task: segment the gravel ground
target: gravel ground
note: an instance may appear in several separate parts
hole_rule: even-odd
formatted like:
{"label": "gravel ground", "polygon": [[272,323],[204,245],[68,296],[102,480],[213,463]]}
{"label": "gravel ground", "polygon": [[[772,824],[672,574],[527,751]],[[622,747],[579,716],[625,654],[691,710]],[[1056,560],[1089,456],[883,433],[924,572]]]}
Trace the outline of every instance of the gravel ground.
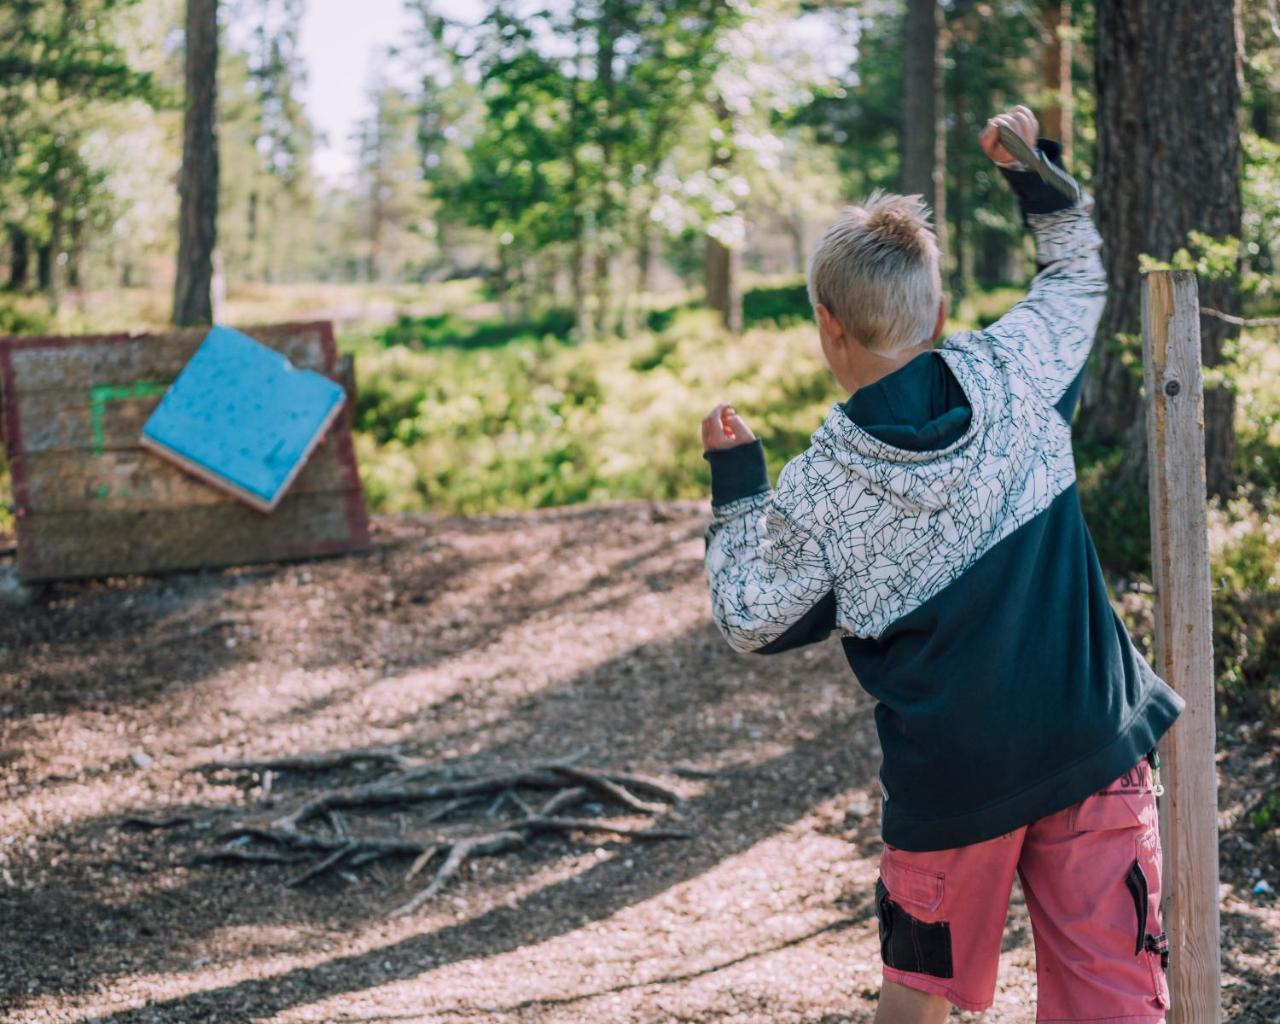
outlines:
{"label": "gravel ground", "polygon": [[[615,505],[469,520],[410,516],[377,519],[372,553],[316,563],[49,586],[24,606],[0,606],[0,1008],[6,1021],[540,1022],[865,1022],[873,1015],[879,975],[871,896],[879,851],[877,753],[870,701],[854,683],[836,642],[768,659],[733,656],[710,624],[701,565],[704,508],[694,503]],[[541,837],[515,854],[474,861],[436,898],[408,916],[390,916],[422,882],[404,883],[405,861],[383,862],[289,888],[296,865],[191,865],[192,855],[212,848],[216,823],[293,807],[309,780],[284,773],[270,786],[190,771],[213,761],[388,745],[437,761],[529,761],[587,750],[586,763],[647,773],[681,792],[685,807],[661,822],[693,829],[694,838],[643,843],[585,834]],[[1245,813],[1280,785],[1274,734],[1232,725],[1221,741],[1224,1019],[1255,1024],[1280,1022],[1280,907],[1250,890],[1260,878],[1280,888],[1276,832],[1257,832]],[[1015,891],[994,1008],[953,1019],[1012,1024],[1034,1020],[1034,957],[1025,907]],[[168,828],[127,828],[126,817],[189,815],[196,820]],[[330,776],[335,784],[363,777],[356,766]]]}

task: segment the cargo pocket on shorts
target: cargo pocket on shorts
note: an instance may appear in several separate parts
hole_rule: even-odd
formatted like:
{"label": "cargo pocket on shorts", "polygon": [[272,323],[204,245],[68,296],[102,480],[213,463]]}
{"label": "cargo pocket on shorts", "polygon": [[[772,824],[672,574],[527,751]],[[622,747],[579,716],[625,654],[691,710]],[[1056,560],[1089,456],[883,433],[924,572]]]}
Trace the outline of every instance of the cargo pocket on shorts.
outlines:
{"label": "cargo pocket on shorts", "polygon": [[1161,855],[1158,833],[1151,831],[1138,837],[1136,856],[1124,881],[1134,901],[1136,923],[1135,938],[1135,955],[1146,958],[1157,999],[1163,1008],[1168,1008],[1170,1001],[1166,974],[1169,961],[1169,946],[1166,932],[1158,929],[1161,876]]}
{"label": "cargo pocket on shorts", "polygon": [[907,906],[915,906],[926,912],[936,910],[943,899],[943,878],[939,875],[897,864],[887,851],[881,863],[881,876],[877,881],[875,895],[875,911],[878,923],[882,960],[886,966],[902,971],[949,979],[953,977],[952,941],[949,921],[927,922],[910,913]]}
{"label": "cargo pocket on shorts", "polygon": [[[1126,928],[1125,935],[1131,937],[1132,956],[1146,961],[1154,997],[1162,1009],[1169,1007],[1169,993],[1165,972],[1168,962],[1168,944],[1166,936],[1158,927],[1161,874],[1161,857],[1153,793],[1122,789],[1115,783],[1111,787],[1081,802],[1071,809],[1068,828],[1075,832],[1094,832],[1115,830],[1117,843],[1132,843],[1133,859],[1126,870],[1123,881],[1132,902],[1131,931]],[[1120,918],[1112,918],[1119,925]]]}

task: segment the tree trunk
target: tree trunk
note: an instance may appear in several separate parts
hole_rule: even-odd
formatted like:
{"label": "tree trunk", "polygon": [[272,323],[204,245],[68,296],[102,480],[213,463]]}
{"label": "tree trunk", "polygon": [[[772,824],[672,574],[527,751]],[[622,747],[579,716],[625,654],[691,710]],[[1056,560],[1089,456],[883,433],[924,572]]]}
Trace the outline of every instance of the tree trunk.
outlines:
{"label": "tree trunk", "polygon": [[642,215],[638,230],[637,253],[636,259],[637,265],[637,292],[641,298],[652,290],[653,264],[653,232],[647,209]]}
{"label": "tree trunk", "polygon": [[[728,247],[708,233],[706,240],[704,263],[704,280],[705,306],[719,312],[724,325],[735,334],[741,332],[743,324],[741,281],[741,247]],[[718,122],[723,132],[723,138],[715,143],[711,161],[711,170],[730,168],[733,158],[732,143],[733,127],[730,112],[722,97],[717,96],[713,104]]]}
{"label": "tree trunk", "polygon": [[740,278],[741,256],[739,247],[729,248],[708,234],[706,241],[704,285],[708,307],[719,312],[726,327],[733,333],[740,333],[743,327],[742,312],[742,298]]}
{"label": "tree trunk", "polygon": [[245,276],[250,279],[254,279],[258,275],[254,272],[258,269],[257,249],[259,214],[259,207],[258,194],[256,189],[251,191],[248,197],[246,209],[246,244],[247,254]]}
{"label": "tree trunk", "polygon": [[583,22],[579,5],[575,3],[573,13],[575,44],[574,74],[570,86],[568,158],[570,175],[570,194],[572,198],[572,243],[570,271],[576,327],[576,341],[587,342],[594,336],[593,324],[587,305],[587,293],[586,270],[588,258],[587,243],[588,221],[579,151],[582,133],[582,104],[581,89],[583,48]]}
{"label": "tree trunk", "polygon": [[611,272],[612,260],[604,239],[597,236],[597,246],[593,261],[593,280],[596,299],[596,334],[603,339],[614,333],[614,313],[611,289]]}
{"label": "tree trunk", "polygon": [[67,283],[70,288],[78,292],[83,290],[82,258],[85,244],[85,224],[83,220],[74,220],[71,229],[67,265]]}
{"label": "tree trunk", "polygon": [[596,334],[603,338],[613,334],[616,326],[611,277],[614,250],[612,226],[616,220],[611,186],[615,176],[614,161],[614,140],[616,109],[614,63],[616,34],[615,27],[616,13],[614,0],[605,0],[601,5],[597,27],[596,87],[603,98],[603,115],[599,128],[599,139],[601,154],[598,231],[594,261],[594,284],[596,296]]}
{"label": "tree trunk", "polygon": [[808,254],[806,242],[805,227],[805,216],[802,210],[793,209],[780,213],[781,226],[791,245],[791,257],[793,265],[793,272],[798,275],[804,275],[807,271]]}
{"label": "tree trunk", "polygon": [[[1237,113],[1240,98],[1233,0],[1132,0],[1098,5],[1095,62],[1098,128],[1096,169],[1098,221],[1105,243],[1103,254],[1109,283],[1108,302],[1097,334],[1096,360],[1082,397],[1079,435],[1095,443],[1127,445],[1124,475],[1135,485],[1145,477],[1145,450],[1138,374],[1132,366],[1140,324],[1139,254],[1167,261],[1194,229],[1219,238],[1241,233],[1240,148]],[[1205,388],[1206,476],[1211,494],[1227,494],[1232,480],[1234,402],[1229,389]],[[1223,344],[1232,328],[1214,318],[1202,318],[1202,352],[1205,366],[1223,363]],[[1201,281],[1201,304],[1238,313],[1239,303],[1234,281]],[[1196,74],[1178,73],[1178,69],[1195,68]]]}
{"label": "tree trunk", "polygon": [[40,291],[47,292],[51,286],[53,263],[53,246],[49,241],[37,246],[36,254],[37,260],[37,286]]}
{"label": "tree trunk", "polygon": [[1043,12],[1043,29],[1045,45],[1042,55],[1042,82],[1047,98],[1040,117],[1043,135],[1061,141],[1063,162],[1070,168],[1072,155],[1073,121],[1072,61],[1073,45],[1071,33],[1072,9],[1070,0],[1050,0]]}
{"label": "tree trunk", "polygon": [[10,254],[10,273],[7,287],[11,290],[21,290],[25,288],[29,280],[31,246],[29,237],[21,227],[10,225],[9,230]]}
{"label": "tree trunk", "polygon": [[212,255],[215,247],[219,171],[216,132],[216,77],[218,53],[217,0],[187,0],[186,15],[185,82],[186,105],[183,138],[183,155],[179,186],[179,244],[174,294],[173,322],[178,325],[204,325],[212,322]]}
{"label": "tree trunk", "polygon": [[902,193],[922,195],[931,209],[945,278],[948,265],[945,175],[946,148],[943,109],[943,37],[945,26],[942,6],[935,0],[908,0],[904,28],[903,69],[903,109],[901,161]]}
{"label": "tree trunk", "polygon": [[[959,171],[953,175],[954,187],[951,198],[954,228],[948,236],[952,265],[951,290],[957,302],[972,290],[974,278],[973,227],[969,218],[969,207],[970,175],[965,171]],[[958,130],[966,125],[964,95],[958,90],[952,101],[952,111]]]}
{"label": "tree trunk", "polygon": [[60,267],[62,255],[63,211],[61,204],[55,201],[50,217],[48,256],[43,270],[42,283],[50,310],[56,313],[59,308],[61,296],[62,273]]}

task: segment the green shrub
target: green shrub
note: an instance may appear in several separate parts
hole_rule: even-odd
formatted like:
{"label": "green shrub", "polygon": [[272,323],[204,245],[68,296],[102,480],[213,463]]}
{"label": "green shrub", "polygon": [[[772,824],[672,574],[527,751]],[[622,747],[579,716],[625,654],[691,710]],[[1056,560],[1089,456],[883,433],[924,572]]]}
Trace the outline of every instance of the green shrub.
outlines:
{"label": "green shrub", "polygon": [[1145,485],[1130,485],[1119,481],[1119,467],[1124,455],[1123,448],[1109,448],[1077,442],[1075,446],[1078,491],[1084,516],[1100,560],[1108,572],[1116,575],[1149,577],[1151,572],[1150,545],[1150,521],[1148,495]]}
{"label": "green shrub", "polygon": [[371,504],[381,510],[429,509],[464,513],[618,498],[703,497],[710,481],[699,438],[699,418],[721,397],[733,399],[767,443],[774,472],[803,446],[837,393],[809,329],[751,330],[734,340],[717,324],[715,314],[700,310],[679,312],[663,334],[566,346],[549,337],[478,349],[447,346],[372,348],[361,350],[356,418],[361,461]]}
{"label": "green shrub", "polygon": [[395,322],[377,333],[375,337],[384,346],[403,346],[427,349],[448,346],[467,348],[480,348],[501,346],[519,340],[543,338],[549,336],[567,341],[575,322],[572,310],[556,309],[534,320],[509,323],[501,319],[468,320],[452,312],[418,317],[400,315]]}
{"label": "green shrub", "polygon": [[1221,710],[1235,709],[1246,716],[1271,718],[1280,712],[1280,499],[1273,495],[1256,505],[1242,498],[1210,509],[1210,528],[1214,615],[1214,651]]}
{"label": "green shrub", "polygon": [[1248,815],[1249,822],[1258,832],[1265,832],[1280,826],[1280,791],[1274,791],[1267,794]]}
{"label": "green shrub", "polygon": [[754,288],[745,292],[743,298],[743,323],[747,326],[768,322],[784,325],[810,321],[813,315],[805,282],[795,284]]}
{"label": "green shrub", "polygon": [[51,329],[51,322],[49,314],[37,304],[40,300],[25,299],[19,296],[0,297],[0,335],[27,335],[48,333]]}

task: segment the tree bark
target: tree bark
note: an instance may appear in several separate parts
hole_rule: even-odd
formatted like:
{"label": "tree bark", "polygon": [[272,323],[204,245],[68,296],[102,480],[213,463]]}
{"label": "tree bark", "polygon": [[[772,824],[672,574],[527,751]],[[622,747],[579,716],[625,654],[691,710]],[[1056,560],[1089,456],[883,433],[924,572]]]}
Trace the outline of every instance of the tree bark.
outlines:
{"label": "tree bark", "polygon": [[616,88],[613,68],[616,34],[614,25],[616,17],[615,4],[609,0],[601,4],[596,35],[597,56],[596,87],[603,99],[603,117],[600,126],[601,167],[598,230],[593,273],[596,298],[596,334],[603,338],[613,334],[616,326],[611,277],[613,260],[612,227],[614,220],[613,198],[611,194],[611,183],[614,177],[614,138],[616,110]]}
{"label": "tree bark", "polygon": [[901,186],[904,194],[921,194],[931,208],[944,275],[948,264],[945,173],[946,151],[943,99],[943,58],[945,25],[942,7],[936,0],[908,0],[904,25],[903,70],[903,112],[901,156]]}
{"label": "tree bark", "polygon": [[21,290],[25,288],[29,280],[31,246],[29,237],[21,227],[12,224],[9,228],[10,258],[10,273],[7,287],[11,290]]}
{"label": "tree bark", "polygon": [[53,247],[49,241],[37,246],[36,255],[37,286],[40,291],[47,292],[51,285],[53,262],[54,262]]}
{"label": "tree bark", "polygon": [[69,246],[67,250],[68,256],[66,267],[66,279],[68,287],[76,291],[82,291],[84,285],[82,271],[82,259],[85,243],[85,226],[83,220],[73,220],[70,232]]}
{"label": "tree bark", "polygon": [[[739,246],[728,247],[708,233],[706,240],[704,262],[704,289],[706,306],[720,313],[724,325],[733,333],[740,333],[743,325],[741,279],[741,251]],[[711,162],[712,171],[720,168],[727,170],[732,164],[732,118],[722,97],[716,96],[714,104],[717,120],[723,131],[723,138],[715,144]]]}
{"label": "tree bark", "polygon": [[741,253],[738,247],[729,248],[708,234],[706,241],[704,283],[707,299],[707,306],[719,313],[724,324],[733,333],[740,333],[743,327],[742,314],[742,297],[740,279]]}
{"label": "tree bark", "polygon": [[[1096,171],[1098,224],[1105,241],[1103,256],[1109,283],[1108,301],[1097,336],[1095,364],[1084,388],[1078,434],[1087,440],[1110,445],[1125,444],[1124,475],[1134,484],[1145,476],[1145,450],[1135,342],[1140,329],[1140,253],[1167,261],[1195,229],[1218,238],[1241,235],[1240,145],[1237,115],[1240,98],[1233,0],[1133,0],[1097,5],[1096,79],[1098,128]],[[1211,494],[1226,494],[1232,483],[1234,401],[1229,389],[1209,388],[1205,395],[1207,485]],[[1220,365],[1230,326],[1208,317],[1202,319],[1202,355],[1206,366]],[[1228,312],[1239,312],[1234,280],[1202,281],[1201,303]]]}
{"label": "tree bark", "polygon": [[60,202],[55,202],[50,217],[48,256],[43,268],[42,283],[50,310],[56,313],[60,307],[62,278],[61,264],[64,211]]}
{"label": "tree bark", "polygon": [[216,92],[218,48],[217,25],[217,0],[187,0],[186,17],[185,87],[186,103],[183,138],[183,155],[179,186],[179,245],[174,294],[173,322],[178,325],[201,325],[211,323],[213,314],[211,288],[213,269],[212,253],[215,247],[219,172],[216,131]]}
{"label": "tree bark", "polygon": [[570,85],[569,132],[567,148],[570,172],[570,194],[572,198],[572,243],[570,265],[570,274],[576,325],[576,341],[588,342],[594,335],[594,323],[588,310],[586,272],[588,253],[586,203],[579,149],[582,134],[583,108],[581,89],[583,54],[583,20],[579,5],[575,4],[573,10],[573,28],[575,39],[574,73]]}
{"label": "tree bark", "polygon": [[[973,227],[969,218],[969,173],[960,172],[954,175],[954,187],[951,198],[952,216],[955,229],[949,232],[948,239],[953,267],[951,286],[954,298],[958,301],[972,290],[974,280]],[[951,101],[956,126],[966,125],[964,95],[958,91]]]}
{"label": "tree bark", "polygon": [[1072,8],[1070,0],[1051,0],[1045,6],[1042,23],[1045,45],[1042,55],[1042,78],[1046,99],[1040,118],[1043,135],[1061,141],[1063,159],[1066,166],[1071,167],[1073,132],[1073,115],[1072,66],[1073,42],[1071,34]]}

